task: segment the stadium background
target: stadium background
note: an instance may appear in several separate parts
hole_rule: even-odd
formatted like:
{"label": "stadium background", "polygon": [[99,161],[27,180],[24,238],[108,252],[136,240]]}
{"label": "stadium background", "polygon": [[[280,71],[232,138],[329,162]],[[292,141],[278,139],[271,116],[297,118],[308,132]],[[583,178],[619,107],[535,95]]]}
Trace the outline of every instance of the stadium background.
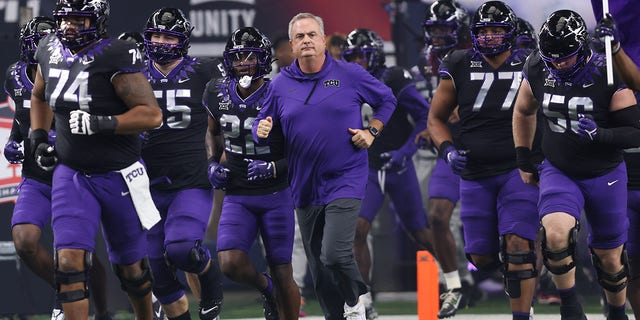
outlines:
{"label": "stadium background", "polygon": [[[337,32],[346,34],[355,28],[361,27],[373,29],[385,40],[389,63],[409,67],[414,66],[422,43],[421,24],[428,1],[360,0],[337,1],[333,0],[147,0],[129,1],[112,0],[109,33],[114,36],[126,31],[142,31],[147,17],[154,9],[164,6],[178,7],[186,13],[195,27],[192,36],[190,54],[200,56],[220,56],[230,33],[236,28],[246,26],[256,26],[272,38],[286,34],[289,19],[297,12],[311,12],[323,17],[327,35]],[[4,285],[4,293],[0,293],[0,314],[28,312],[47,313],[53,296],[52,291],[30,272],[13,254],[10,233],[10,220],[15,198],[14,191],[20,180],[20,166],[8,164],[4,157],[0,157],[0,246],[0,280]],[[383,212],[372,232],[375,247],[373,276],[376,291],[415,291],[415,247],[404,235],[392,216]],[[0,66],[4,70],[18,58],[18,33],[20,26],[35,15],[50,15],[55,5],[55,0],[0,0]],[[595,25],[590,2],[586,0],[567,1],[561,0],[541,0],[535,1],[505,0],[518,15],[531,22],[537,30],[548,14],[558,9],[565,8],[577,11],[584,17],[590,27]],[[6,141],[11,127],[13,112],[5,93],[0,92],[0,141]],[[117,279],[110,277],[110,305],[114,308],[123,308],[128,304],[119,290]],[[472,13],[483,0],[458,0],[460,4]],[[227,283],[225,288],[243,290],[244,288]],[[101,244],[98,250],[105,262],[104,248]],[[48,230],[43,239],[50,242],[51,234]],[[259,249],[255,248],[253,257],[259,259]],[[3,84],[5,76],[3,71],[0,78]]]}

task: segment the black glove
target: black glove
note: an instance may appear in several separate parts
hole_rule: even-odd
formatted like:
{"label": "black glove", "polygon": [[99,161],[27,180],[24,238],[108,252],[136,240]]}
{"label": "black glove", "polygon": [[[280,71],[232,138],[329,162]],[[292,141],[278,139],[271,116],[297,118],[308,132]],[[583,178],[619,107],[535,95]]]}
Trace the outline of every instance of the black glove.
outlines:
{"label": "black glove", "polygon": [[37,129],[32,131],[30,135],[30,142],[33,149],[33,156],[37,164],[41,168],[46,171],[52,171],[55,167],[57,163],[57,155],[54,147],[49,144],[49,139],[48,134],[45,130],[41,129]]}

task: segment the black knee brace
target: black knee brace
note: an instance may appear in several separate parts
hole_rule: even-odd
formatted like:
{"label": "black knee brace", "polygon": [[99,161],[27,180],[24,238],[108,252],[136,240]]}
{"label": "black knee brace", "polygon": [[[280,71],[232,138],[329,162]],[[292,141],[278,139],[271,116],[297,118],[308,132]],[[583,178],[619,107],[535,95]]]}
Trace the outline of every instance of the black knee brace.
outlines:
{"label": "black knee brace", "polygon": [[[629,267],[629,263],[626,251],[626,248],[623,247],[621,258],[622,270],[616,273],[609,273],[602,269],[602,264],[599,257],[595,253],[590,247],[592,262],[597,274],[598,281],[602,288],[610,292],[616,293],[621,291],[627,287],[628,283]],[[615,283],[616,283],[624,279],[623,283],[615,284]]]}
{"label": "black knee brace", "polygon": [[[546,232],[544,227],[541,227],[541,243],[543,259],[543,262],[548,271],[556,275],[561,275],[566,273],[575,267],[575,251],[577,236],[580,226],[576,220],[576,225],[569,231],[569,242],[568,247],[557,251],[553,251],[548,248],[546,241]],[[572,261],[565,265],[561,266],[554,266],[549,263],[549,261],[558,261],[567,257],[571,257]]]}
{"label": "black knee brace", "polygon": [[[521,288],[520,281],[537,277],[535,248],[534,241],[529,240],[529,251],[525,253],[507,253],[507,248],[506,241],[504,236],[500,236],[500,259],[503,264],[503,270],[502,268],[505,290],[506,294],[511,298],[519,298],[521,295]],[[509,270],[509,263],[519,265],[528,264],[532,264],[532,269],[522,270]]]}
{"label": "black knee brace", "polygon": [[[112,263],[112,267],[116,275],[119,279],[121,283],[121,289],[129,294],[139,297],[143,297],[147,295],[152,289],[152,284],[153,280],[151,274],[151,273],[147,256],[141,260],[142,275],[136,279],[129,279],[125,278],[122,274],[122,270],[120,266]],[[148,282],[150,284],[143,286],[143,285]]]}
{"label": "black knee brace", "polygon": [[[57,262],[57,251],[54,256],[55,277],[56,287],[56,294],[57,298],[60,303],[68,303],[78,301],[89,298],[88,279],[89,278],[88,274],[92,264],[92,257],[91,252],[85,251],[84,254],[84,270],[81,271],[71,272],[60,271]],[[60,290],[62,284],[68,285],[75,283],[84,283],[84,289],[62,292]]]}

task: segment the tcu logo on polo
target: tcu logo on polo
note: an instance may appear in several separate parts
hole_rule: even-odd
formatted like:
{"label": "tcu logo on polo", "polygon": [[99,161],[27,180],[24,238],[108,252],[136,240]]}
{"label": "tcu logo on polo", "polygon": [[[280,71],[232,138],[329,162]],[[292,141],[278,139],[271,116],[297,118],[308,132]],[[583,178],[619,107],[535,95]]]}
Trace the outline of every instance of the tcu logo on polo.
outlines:
{"label": "tcu logo on polo", "polygon": [[340,80],[331,79],[323,82],[324,86],[327,87],[331,86],[340,87]]}
{"label": "tcu logo on polo", "polygon": [[130,182],[137,177],[140,176],[144,175],[144,168],[136,168],[127,174],[126,177],[127,181]]}

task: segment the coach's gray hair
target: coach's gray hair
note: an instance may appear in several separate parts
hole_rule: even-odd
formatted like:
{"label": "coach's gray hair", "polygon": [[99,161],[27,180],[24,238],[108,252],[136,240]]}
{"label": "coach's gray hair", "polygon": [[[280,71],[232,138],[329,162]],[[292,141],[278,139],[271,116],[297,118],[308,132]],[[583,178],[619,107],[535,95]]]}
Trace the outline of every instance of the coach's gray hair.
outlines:
{"label": "coach's gray hair", "polygon": [[325,35],[323,19],[322,18],[311,13],[298,13],[291,19],[288,26],[288,30],[289,40],[292,40],[292,33],[291,35],[293,24],[297,21],[303,19],[310,18],[315,20],[318,24],[320,28],[321,34],[324,38]]}

